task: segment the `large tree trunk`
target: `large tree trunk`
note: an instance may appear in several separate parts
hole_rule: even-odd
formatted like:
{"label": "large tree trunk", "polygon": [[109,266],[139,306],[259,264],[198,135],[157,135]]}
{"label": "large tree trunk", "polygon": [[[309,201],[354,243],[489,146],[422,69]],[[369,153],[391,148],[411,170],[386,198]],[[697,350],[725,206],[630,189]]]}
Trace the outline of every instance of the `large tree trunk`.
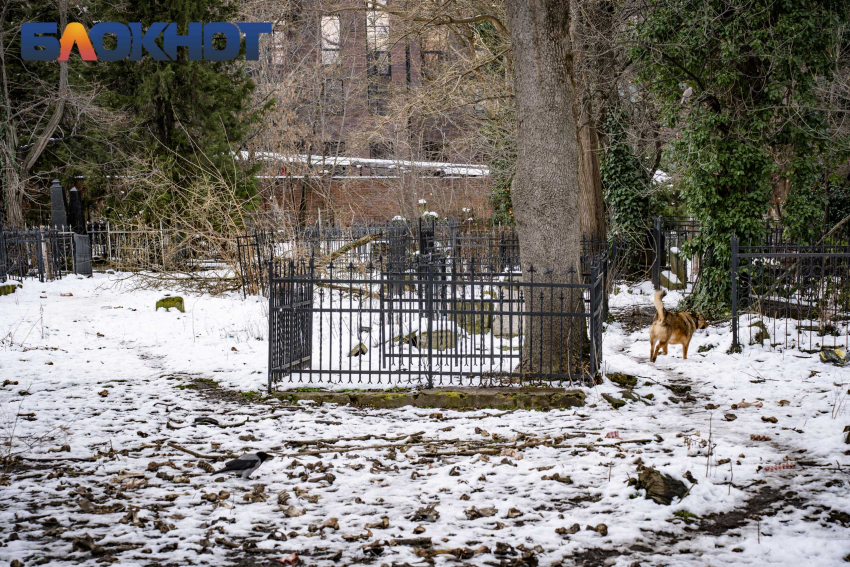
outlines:
{"label": "large tree trunk", "polygon": [[[570,78],[571,53],[569,0],[509,0],[507,10],[512,46],[518,128],[516,173],[512,186],[512,201],[519,239],[524,281],[549,281],[567,283],[580,281],[580,233],[577,160],[578,146],[573,108],[574,90]],[[580,371],[579,344],[584,331],[580,325],[569,325],[575,318],[562,321],[559,317],[544,318],[537,316],[526,318],[523,371],[567,373]],[[565,292],[564,301],[558,293],[551,300],[548,291],[541,297],[538,289],[530,306],[530,298],[526,297],[526,310],[530,307],[536,312],[547,310],[576,312],[584,308],[580,294]]]}

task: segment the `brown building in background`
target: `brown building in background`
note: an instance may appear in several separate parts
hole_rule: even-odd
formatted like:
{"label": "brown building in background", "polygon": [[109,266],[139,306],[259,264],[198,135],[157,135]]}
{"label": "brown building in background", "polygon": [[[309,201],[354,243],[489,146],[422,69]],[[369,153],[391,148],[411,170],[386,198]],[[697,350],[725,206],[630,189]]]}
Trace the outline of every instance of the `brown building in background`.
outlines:
{"label": "brown building in background", "polygon": [[397,215],[411,218],[426,209],[442,216],[468,216],[468,208],[479,216],[489,216],[489,175],[481,157],[466,149],[462,117],[429,114],[418,99],[421,87],[435,78],[452,59],[452,45],[446,26],[414,25],[370,2],[351,0],[331,5],[315,0],[262,3],[252,15],[274,22],[275,31],[264,52],[264,59],[251,69],[258,86],[258,102],[274,99],[276,104],[245,156],[262,164],[261,174],[264,202],[297,223],[312,222],[321,213],[324,218],[341,224],[363,220],[387,220]]}

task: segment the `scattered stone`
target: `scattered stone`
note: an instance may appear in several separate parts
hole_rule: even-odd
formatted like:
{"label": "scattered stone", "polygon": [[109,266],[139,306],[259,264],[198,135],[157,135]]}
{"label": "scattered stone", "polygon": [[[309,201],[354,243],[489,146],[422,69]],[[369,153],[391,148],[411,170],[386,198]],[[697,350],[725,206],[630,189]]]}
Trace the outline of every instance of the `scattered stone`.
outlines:
{"label": "scattered stone", "polygon": [[92,555],[101,555],[106,552],[105,547],[95,544],[91,535],[87,534],[83,537],[77,537],[72,540],[72,552],[83,552],[88,551],[92,553]]}
{"label": "scattered stone", "polygon": [[386,516],[382,517],[380,522],[371,523],[364,525],[368,529],[387,529],[390,527],[389,518]]}
{"label": "scattered stone", "polygon": [[305,511],[294,506],[283,506],[281,508],[285,516],[289,518],[298,517],[304,515]]}
{"label": "scattered stone", "polygon": [[173,297],[166,297],[157,301],[156,303],[155,310],[162,308],[166,309],[167,312],[171,308],[175,308],[182,313],[185,313],[185,309],[184,302],[183,298],[179,296]]}
{"label": "scattered stone", "polygon": [[349,358],[354,357],[366,355],[369,349],[362,343],[358,343],[350,352],[348,355]]}
{"label": "scattered stone", "polygon": [[623,390],[621,391],[620,392],[621,398],[630,400],[631,401],[639,401],[640,397],[636,394],[628,390]]}
{"label": "scattered stone", "polygon": [[844,366],[847,361],[847,356],[845,350],[838,348],[833,349],[823,349],[819,354],[820,362],[831,364],[838,366]]}
{"label": "scattered stone", "polygon": [[675,497],[681,500],[688,491],[687,486],[682,482],[669,475],[661,473],[653,468],[647,467],[640,472],[636,485],[637,489],[642,489],[646,490],[646,498],[654,501],[659,504],[670,505]]}
{"label": "scattered stone", "polygon": [[497,542],[494,551],[493,551],[495,555],[516,555],[517,553],[514,547],[509,544],[502,542]]}
{"label": "scattered stone", "polygon": [[496,515],[497,511],[496,507],[489,507],[478,509],[473,506],[472,508],[464,511],[464,512],[469,520],[473,520],[484,517],[491,517]]}
{"label": "scattered stone", "polygon": [[602,393],[602,397],[611,404],[613,408],[618,409],[626,405],[625,400],[615,398],[607,393]]}
{"label": "scattered stone", "polygon": [[202,416],[194,418],[193,423],[197,425],[214,425],[218,426],[220,424],[218,420],[214,418],[206,416]]}
{"label": "scattered stone", "polygon": [[408,519],[415,522],[436,522],[440,515],[436,509],[437,503],[432,503],[427,506],[418,510],[411,516]]}
{"label": "scattered stone", "polygon": [[555,530],[557,534],[562,535],[569,535],[577,533],[580,531],[580,526],[577,522],[569,528],[561,527]]}
{"label": "scattered stone", "polygon": [[573,482],[570,476],[562,476],[558,473],[555,473],[551,475],[544,475],[540,478],[543,480],[551,480],[562,483],[567,484],[572,484]]}
{"label": "scattered stone", "polygon": [[725,415],[724,413],[724,420],[727,421],[733,421],[737,419],[737,416],[734,414],[730,413],[726,413]]}
{"label": "scattered stone", "polygon": [[762,421],[770,423],[777,423],[778,421],[776,417],[772,417],[762,416],[761,419]]}
{"label": "scattered stone", "polygon": [[121,512],[125,510],[125,506],[121,503],[117,503],[107,506],[100,506],[94,504],[86,498],[82,498],[77,502],[84,513],[97,514],[108,514]]}
{"label": "scattered stone", "polygon": [[608,532],[607,524],[601,523],[596,526],[587,525],[586,530],[590,531],[594,531],[598,533],[602,536],[607,536]]}
{"label": "scattered stone", "polygon": [[613,382],[623,387],[632,388],[636,387],[637,383],[637,377],[632,375],[627,374],[618,372],[614,372],[607,375],[608,379]]}

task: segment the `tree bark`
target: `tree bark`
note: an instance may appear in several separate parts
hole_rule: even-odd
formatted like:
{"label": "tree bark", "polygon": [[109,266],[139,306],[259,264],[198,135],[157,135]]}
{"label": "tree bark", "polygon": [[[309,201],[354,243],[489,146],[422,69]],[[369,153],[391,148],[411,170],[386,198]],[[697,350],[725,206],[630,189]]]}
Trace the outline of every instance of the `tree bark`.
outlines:
{"label": "tree bark", "polygon": [[586,121],[579,122],[577,136],[579,147],[578,167],[579,187],[579,204],[582,233],[589,238],[604,240],[607,236],[602,189],[599,154],[599,142],[596,127],[589,116]]}
{"label": "tree bark", "polygon": [[606,228],[599,154],[600,147],[593,104],[592,88],[587,76],[589,68],[598,71],[600,56],[594,50],[591,42],[597,38],[590,30],[602,22],[608,22],[606,18],[593,17],[599,13],[599,7],[591,3],[580,6],[581,0],[570,0],[571,11],[570,32],[573,55],[573,64],[570,68],[570,77],[574,91],[573,104],[574,119],[576,124],[578,145],[579,207],[582,233],[589,238],[604,240],[606,236]]}
{"label": "tree bark", "polygon": [[[514,80],[518,125],[516,174],[512,186],[512,201],[519,239],[524,282],[578,283],[580,279],[580,240],[578,160],[578,140],[573,106],[576,95],[570,77],[572,58],[570,35],[570,0],[510,0],[506,5],[512,44]],[[568,324],[577,318],[526,316],[523,371],[567,374],[579,371],[582,327]],[[540,311],[575,312],[583,308],[582,296],[565,288],[563,296],[536,289],[532,298],[525,297],[526,310]]]}

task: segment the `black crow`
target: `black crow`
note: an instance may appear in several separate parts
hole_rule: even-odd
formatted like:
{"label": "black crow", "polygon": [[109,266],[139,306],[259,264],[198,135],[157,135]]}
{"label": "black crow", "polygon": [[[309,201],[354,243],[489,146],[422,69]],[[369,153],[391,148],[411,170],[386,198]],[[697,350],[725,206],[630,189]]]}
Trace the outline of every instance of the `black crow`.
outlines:
{"label": "black crow", "polygon": [[252,473],[256,471],[264,462],[274,457],[264,452],[257,452],[255,453],[248,453],[234,460],[229,461],[223,469],[214,472],[213,474],[217,474],[230,471],[239,472],[243,479],[248,479]]}

